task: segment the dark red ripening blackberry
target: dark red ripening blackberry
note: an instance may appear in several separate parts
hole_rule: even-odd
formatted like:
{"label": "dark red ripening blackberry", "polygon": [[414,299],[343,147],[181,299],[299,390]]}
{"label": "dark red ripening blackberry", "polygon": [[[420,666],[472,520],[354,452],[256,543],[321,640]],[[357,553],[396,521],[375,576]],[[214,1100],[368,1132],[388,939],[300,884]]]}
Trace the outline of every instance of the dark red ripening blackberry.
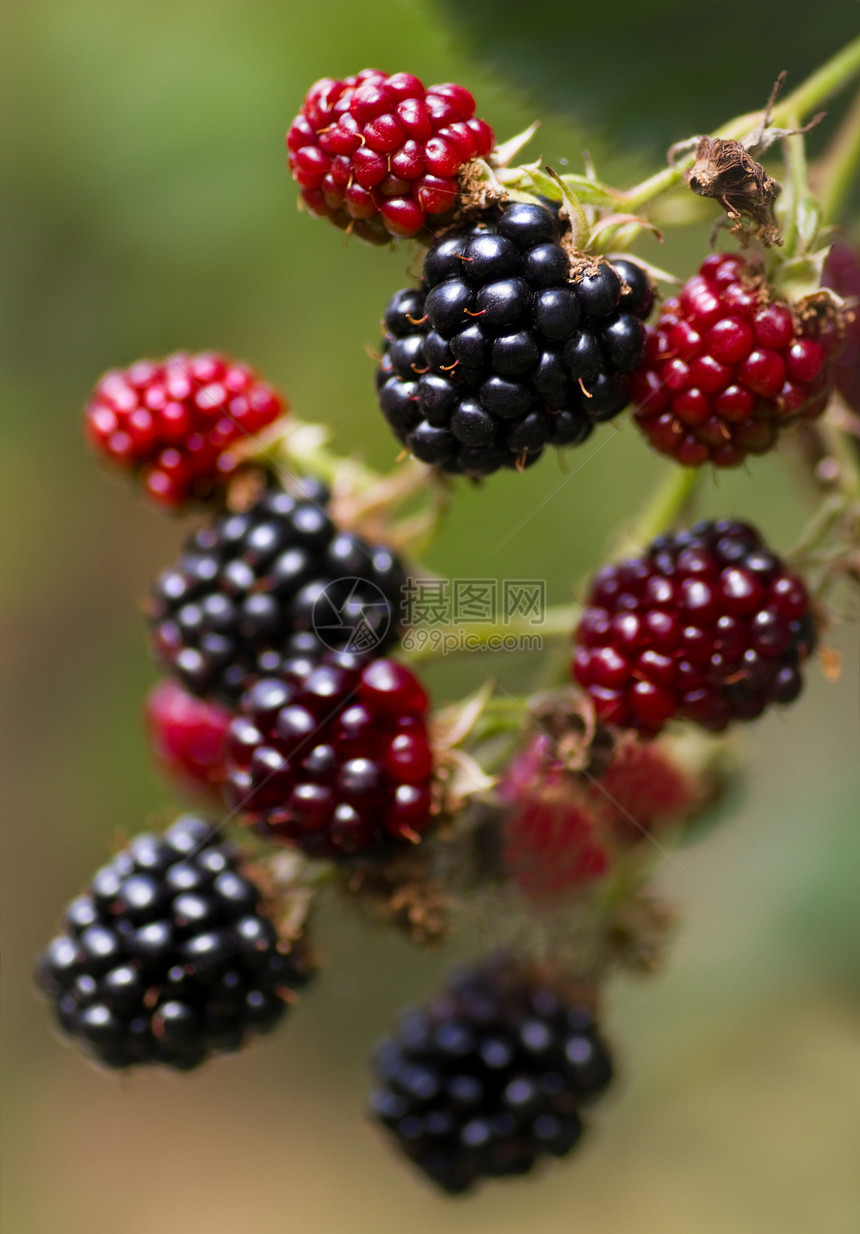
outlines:
{"label": "dark red ripening blackberry", "polygon": [[389,1131],[399,1148],[441,1188],[451,1194],[463,1193],[481,1178],[526,1174],[544,1154],[562,1158],[574,1148],[584,1130],[579,1109],[602,1093],[612,1079],[612,1059],[597,1030],[592,1010],[580,1002],[568,1001],[553,982],[545,981],[521,962],[502,955],[456,974],[446,990],[422,1006],[405,1012],[395,1032],[377,1045],[374,1057],[376,1086],[370,1101],[371,1115]]}
{"label": "dark red ripening blackberry", "polygon": [[206,500],[228,479],[238,463],[229,446],[249,440],[287,410],[286,400],[247,366],[220,354],[176,354],[161,362],[142,360],[125,370],[111,370],[101,378],[85,410],[86,435],[97,450],[113,464],[138,476],[148,497],[166,507],[177,507],[192,499]]}
{"label": "dark red ripening blackberry", "polygon": [[304,942],[282,943],[261,904],[257,886],[241,873],[232,844],[216,843],[216,828],[198,817],[182,816],[161,836],[142,832],[95,875],[88,890],[68,905],[63,928],[40,959],[36,972],[39,988],[51,1000],[61,1030],[95,1060],[113,1069],[158,1063],[183,1072],[196,1067],[212,1055],[240,1050],[255,1034],[271,1031],[283,1017],[295,991],[305,985],[314,971]]}
{"label": "dark red ripening blackberry", "polygon": [[758,266],[738,254],[712,254],[676,298],[665,301],[657,321],[647,328],[647,356],[631,380],[636,422],[654,448],[688,466],[709,462],[721,467],[737,466],[750,454],[764,454],[776,444],[780,431],[799,418],[814,419],[824,412],[833,384],[833,361],[841,345],[840,333],[828,313],[803,312],[776,297]]}
{"label": "dark red ripening blackberry", "polygon": [[278,673],[296,631],[312,632],[321,651],[330,648],[358,653],[376,653],[391,645],[399,635],[403,571],[392,551],[337,529],[326,508],[327,492],[316,481],[302,480],[303,499],[279,490],[266,492],[248,512],[221,515],[190,537],[176,565],[161,575],[154,587],[149,613],[154,655],[192,694],[233,704],[254,678]]}
{"label": "dark red ripening blackberry", "polygon": [[823,285],[830,288],[850,303],[845,328],[846,337],[843,350],[839,353],[833,368],[834,384],[850,409],[860,415],[860,252],[843,241],[837,241],[830,250],[824,266]]}
{"label": "dark red ripening blackberry", "polygon": [[268,838],[292,842],[313,856],[335,857],[382,849],[393,841],[416,842],[431,823],[431,782],[434,760],[426,727],[427,695],[415,676],[403,665],[380,658],[362,666],[356,657],[304,647],[308,636],[297,636],[292,656],[286,656],[278,677],[258,680],[246,693],[228,734],[225,791],[228,803]]}
{"label": "dark red ripening blackberry", "polygon": [[568,255],[560,243],[558,215],[538,205],[515,203],[490,212],[482,222],[446,234],[426,255],[420,288],[396,293],[385,313],[386,342],[376,378],[381,409],[396,437],[419,459],[449,472],[477,476],[534,463],[546,445],[578,445],[586,439],[597,422],[613,418],[628,404],[628,375],[641,360],[644,346],[643,319],[651,308],[652,290],[642,270],[627,260],[613,264],[601,259],[574,277]]}
{"label": "dark red ripening blackberry", "polygon": [[672,717],[693,721],[712,731],[720,732],[733,720],[754,720],[772,703],[792,703],[802,691],[801,666],[816,645],[809,597],[803,583],[764,543],[759,533],[746,523],[726,520],[696,524],[692,529],[658,537],[641,558],[604,566],[596,575],[575,638],[574,677],[589,692],[601,719],[653,736]]}
{"label": "dark red ripening blackberry", "polygon": [[194,697],[173,680],[165,679],[152,688],[147,699],[145,716],[155,757],[166,773],[186,791],[196,795],[207,794],[220,800],[220,786],[223,775],[224,745],[232,714],[220,705]]}
{"label": "dark red ripening blackberry", "polygon": [[374,243],[416,235],[424,228],[428,218],[448,214],[458,202],[460,170],[473,158],[486,156],[495,145],[490,125],[474,116],[475,100],[466,88],[450,82],[425,88],[415,76],[404,72],[388,76],[378,70],[368,69],[341,81],[323,78],[311,88],[286,137],[290,168],[309,210]]}

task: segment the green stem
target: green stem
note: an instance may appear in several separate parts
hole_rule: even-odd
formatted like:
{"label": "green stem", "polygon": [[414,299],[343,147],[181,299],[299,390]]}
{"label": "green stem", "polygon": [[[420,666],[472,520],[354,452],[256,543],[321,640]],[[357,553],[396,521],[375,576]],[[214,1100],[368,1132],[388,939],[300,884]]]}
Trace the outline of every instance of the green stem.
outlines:
{"label": "green stem", "polygon": [[851,504],[860,504],[860,467],[855,450],[845,433],[825,418],[821,423],[820,429],[829,453],[836,459],[839,469],[837,482],[841,493],[846,501]]}
{"label": "green stem", "polygon": [[[790,116],[805,117],[835,92],[849,84],[852,79],[860,73],[860,36],[850,42],[845,48],[825,64],[773,109],[771,123],[787,128]],[[683,182],[686,172],[694,165],[696,153],[692,152],[670,167],[664,169],[627,192],[618,194],[619,201],[628,209],[635,211]],[[759,118],[758,113],[748,113],[732,120],[715,132],[712,136],[728,139],[740,140],[752,131]]]}
{"label": "green stem", "polygon": [[[856,76],[860,75],[860,35],[850,42],[838,53],[807,78],[801,85],[772,110],[772,124],[787,128],[789,119],[794,114],[803,119],[839,90],[848,84]],[[729,136],[734,134],[721,133],[720,135]]]}
{"label": "green stem", "polygon": [[[785,164],[788,173],[781,213],[783,218],[783,252],[780,258],[787,260],[797,255],[799,239],[798,212],[809,194],[804,135],[796,133],[784,139]],[[798,119],[791,118],[788,125],[793,128],[800,127]]]}
{"label": "green stem", "polygon": [[639,553],[657,536],[671,529],[683,514],[691,499],[703,475],[703,469],[671,465],[639,517],[625,536],[626,543],[619,551],[619,556],[626,556],[632,551]]}
{"label": "green stem", "polygon": [[849,109],[827,155],[816,166],[820,187],[819,198],[824,224],[832,224],[838,221],[850,193],[855,185],[860,164],[860,90]]}

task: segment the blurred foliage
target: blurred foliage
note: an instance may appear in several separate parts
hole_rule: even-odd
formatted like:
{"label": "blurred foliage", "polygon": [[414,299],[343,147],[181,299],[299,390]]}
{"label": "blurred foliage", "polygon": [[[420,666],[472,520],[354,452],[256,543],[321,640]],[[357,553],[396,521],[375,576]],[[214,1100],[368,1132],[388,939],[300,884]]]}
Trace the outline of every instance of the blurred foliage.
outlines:
{"label": "blurred foliage", "polygon": [[[457,1234],[611,1229],[614,1234],[840,1234],[857,1228],[857,993],[858,989],[856,629],[836,627],[830,639],[845,650],[844,676],[834,687],[813,671],[803,703],[742,735],[748,790],[726,825],[686,854],[666,882],[689,914],[672,967],[660,982],[618,988],[609,1018],[624,1074],[578,1161],[454,1208],[425,1191],[362,1123],[363,1057],[396,1008],[431,988],[448,957],[419,955],[328,908],[319,922],[329,968],[282,1034],[242,1056],[180,1081],[144,1074],[126,1084],[95,1073],[55,1041],[29,986],[30,964],[63,907],[120,837],[176,808],[150,765],[139,719],[144,691],[153,677],[138,607],[153,574],[170,560],[188,525],[157,516],[94,466],[80,439],[80,405],[103,369],[182,346],[223,348],[251,361],[287,391],[300,415],[334,424],[339,447],[388,468],[397,450],[374,405],[371,358],[383,306],[415,264],[405,249],[369,250],[300,213],[284,166],[283,135],[310,81],[374,64],[467,83],[501,136],[519,131],[576,79],[588,96],[547,117],[533,150],[560,164],[588,145],[611,180],[651,171],[642,151],[619,151],[619,118],[640,116],[657,86],[648,44],[684,61],[670,89],[684,104],[684,125],[659,132],[659,144],[760,103],[778,67],[799,76],[834,49],[857,4],[787,7],[763,44],[748,33],[759,6],[720,7],[718,23],[666,4],[560,13],[578,32],[541,53],[529,42],[551,6],[462,5],[454,13],[423,0],[371,0],[297,6],[252,0],[34,0],[5,7],[0,71],[3,165],[0,470],[4,843],[5,1228],[15,1234],[282,1231],[430,1234],[442,1221]],[[550,600],[562,601],[664,470],[630,428],[608,429],[570,459],[458,489],[455,507],[428,563],[453,576],[546,577]],[[701,513],[748,515],[780,549],[790,544],[813,503],[789,448],[707,486]],[[492,670],[512,689],[525,682],[526,663],[476,656],[439,665],[429,678],[437,699],[462,694]],[[643,240],[641,253],[685,276],[698,264],[710,225]],[[474,51],[483,57],[514,14],[517,50],[505,72],[475,66],[458,24],[486,15]],[[695,21],[715,56],[731,49],[738,70],[707,73],[679,49]],[[459,948],[492,946],[492,923],[471,921]],[[518,61],[537,66],[542,94],[528,94]],[[601,41],[579,53],[592,24]]]}
{"label": "blurred foliage", "polygon": [[856,35],[860,22],[858,0],[825,0],[811,7],[805,0],[688,0],[611,0],[609,5],[579,2],[561,6],[553,0],[531,0],[526,11],[518,0],[440,0],[451,20],[462,29],[475,55],[509,81],[525,88],[540,110],[558,108],[608,132],[620,143],[643,143],[658,151],[691,134],[709,132],[734,115],[763,108],[775,76],[785,68],[790,89]]}

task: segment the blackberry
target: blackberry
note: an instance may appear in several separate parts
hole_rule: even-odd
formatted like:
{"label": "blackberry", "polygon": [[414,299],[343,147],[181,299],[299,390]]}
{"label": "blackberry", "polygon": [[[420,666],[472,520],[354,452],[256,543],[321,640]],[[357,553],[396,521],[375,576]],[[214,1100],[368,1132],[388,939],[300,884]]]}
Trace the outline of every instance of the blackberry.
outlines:
{"label": "blackberry", "polygon": [[448,233],[427,252],[420,288],[397,292],[385,311],[386,342],[376,378],[381,410],[398,439],[420,460],[450,472],[481,476],[505,467],[523,468],[535,462],[546,445],[578,445],[586,439],[597,422],[614,418],[629,402],[628,376],[642,359],[645,335],[642,319],[650,311],[652,292],[645,274],[631,262],[594,261],[574,275],[567,252],[562,246],[558,215],[539,205],[516,203],[489,212],[481,222]]}
{"label": "blackberry", "polygon": [[207,500],[229,477],[238,464],[228,447],[252,437],[288,410],[284,397],[259,378],[252,368],[215,352],[193,355],[178,353],[161,362],[142,360],[125,370],[112,370],[101,378],[85,410],[85,431],[92,445],[113,464],[138,476],[148,497],[162,505],[175,508],[191,500]]}
{"label": "blackberry", "polygon": [[431,823],[433,757],[425,719],[429,701],[420,683],[405,666],[380,658],[362,666],[355,657],[333,652],[304,654],[298,645],[293,656],[285,661],[280,677],[259,679],[247,692],[227,737],[225,794],[229,803],[266,837],[294,843],[313,856],[336,857],[381,850],[392,842],[416,842]]}
{"label": "blackberry", "polygon": [[311,212],[374,243],[415,235],[424,229],[428,217],[449,214],[459,199],[459,172],[473,158],[488,155],[495,142],[488,124],[474,116],[475,100],[465,88],[452,82],[425,88],[415,76],[404,72],[388,76],[377,70],[368,69],[341,81],[323,78],[311,88],[286,137],[290,169]]}
{"label": "blackberry", "polygon": [[282,1020],[295,991],[305,985],[314,970],[304,941],[287,946],[264,911],[257,886],[241,873],[233,845],[216,842],[216,828],[198,817],[182,816],[161,836],[142,832],[95,875],[88,890],[69,904],[62,932],[54,938],[37,965],[37,984],[52,1003],[61,1030],[95,1060],[114,1069],[158,1063],[183,1072],[195,1068],[212,1055],[240,1050],[255,1033],[269,1032]]}
{"label": "blackberry", "polygon": [[508,956],[499,956],[456,975],[445,992],[403,1015],[396,1031],[377,1045],[374,1060],[376,1087],[370,1100],[371,1115],[389,1131],[400,1149],[437,1185],[451,1194],[463,1193],[481,1178],[529,1173],[540,1155],[565,1156],[575,1147],[584,1129],[579,1109],[602,1093],[613,1077],[611,1057],[596,1028],[593,1012],[580,1001],[568,1001],[555,985]]}
{"label": "blackberry", "polygon": [[802,690],[801,666],[815,647],[815,638],[810,601],[803,582],[768,549],[758,532],[746,523],[725,520],[699,523],[690,530],[657,537],[643,557],[605,566],[597,573],[575,637],[574,677],[590,694],[600,719],[653,736],[672,717],[690,720],[718,733],[733,720],[754,720],[772,703],[792,703]]}
{"label": "blackberry", "polygon": [[[576,894],[618,867],[628,852],[659,830],[689,818],[704,798],[704,782],[685,768],[666,741],[639,742],[631,733],[615,741],[606,730],[598,729],[589,748],[582,745],[580,732],[562,729],[558,737],[547,732],[538,733],[518,753],[500,781],[499,794],[505,808],[501,824],[501,857],[505,873],[534,904],[557,903],[560,897]],[[573,758],[569,751],[578,747],[583,754]]]}
{"label": "blackberry", "polygon": [[303,480],[304,499],[279,490],[265,493],[248,512],[221,515],[190,537],[177,563],[160,576],[154,588],[149,611],[153,650],[157,660],[193,694],[233,705],[253,679],[278,672],[296,631],[306,631],[322,652],[327,648],[360,652],[379,652],[395,642],[400,632],[401,565],[390,549],[337,529],[325,507],[326,491],[314,482]]}
{"label": "blackberry", "polygon": [[833,372],[835,386],[848,407],[856,413],[860,413],[860,252],[845,241],[837,241],[830,250],[824,267],[823,284],[832,289],[853,306],[845,317],[845,346],[837,355]]}
{"label": "blackberry", "polygon": [[824,412],[833,384],[833,361],[840,344],[838,324],[824,304],[803,311],[779,299],[766,282],[759,267],[739,255],[712,254],[678,296],[665,302],[657,322],[647,330],[646,358],[633,377],[632,391],[637,424],[654,448],[688,466],[709,462],[721,467],[737,466],[750,454],[762,454],[773,448],[782,429],[799,418],[814,419]]}
{"label": "blackberry", "polygon": [[220,801],[220,783],[223,776],[224,744],[231,717],[230,712],[217,704],[199,699],[189,694],[175,681],[167,679],[160,682],[151,690],[146,703],[146,721],[156,759],[168,775],[187,791],[196,795],[215,794]]}

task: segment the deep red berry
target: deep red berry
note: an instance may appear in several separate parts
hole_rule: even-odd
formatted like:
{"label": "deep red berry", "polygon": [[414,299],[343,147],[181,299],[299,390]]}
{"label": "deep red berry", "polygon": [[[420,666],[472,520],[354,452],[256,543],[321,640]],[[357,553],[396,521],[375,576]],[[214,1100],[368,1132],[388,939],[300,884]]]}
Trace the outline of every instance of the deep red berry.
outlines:
{"label": "deep red berry", "polygon": [[155,757],[170,777],[188,792],[194,794],[209,793],[220,799],[220,784],[223,777],[224,744],[231,717],[230,712],[218,704],[196,698],[185,691],[177,682],[165,679],[152,688],[147,700],[146,718]]}
{"label": "deep red berry", "polygon": [[610,1053],[597,1028],[593,1009],[554,981],[512,957],[501,954],[454,975],[445,991],[401,1016],[397,1030],[377,1044],[374,1054],[375,1087],[370,1102],[372,1116],[388,1130],[397,1146],[439,1187],[450,1194],[463,1193],[483,1177],[515,1176],[529,1172],[542,1156],[566,1157],[584,1132],[580,1109],[602,1094],[614,1074]]}
{"label": "deep red berry", "polygon": [[227,480],[238,463],[228,447],[252,438],[287,410],[286,400],[247,366],[220,354],[176,354],[161,362],[142,360],[125,370],[113,370],[102,376],[85,410],[85,434],[101,455],[139,478],[147,495],[158,504],[174,508],[194,499],[205,500]]}
{"label": "deep red berry", "polygon": [[261,679],[248,690],[228,734],[225,790],[230,807],[239,811],[265,836],[294,843],[313,855],[332,857],[351,855],[395,841],[416,841],[431,823],[433,756],[426,725],[427,695],[413,674],[402,665],[382,658],[361,666],[356,659],[342,653],[286,658],[279,678]]}
{"label": "deep red berry", "polygon": [[738,466],[748,455],[768,452],[776,443],[780,431],[798,417],[813,419],[823,412],[834,379],[834,362],[841,340],[827,325],[831,315],[826,308],[810,306],[801,313],[777,299],[757,266],[736,254],[711,254],[697,273],[676,297],[665,302],[655,324],[647,328],[646,356],[631,379],[636,421],[653,447],[685,465],[696,466],[708,461],[720,467]]}
{"label": "deep red berry", "polygon": [[425,88],[415,76],[402,73],[391,75],[369,69],[341,81],[323,79],[312,86],[286,137],[290,168],[310,211],[377,244],[394,237],[412,237],[424,228],[428,216],[444,215],[454,207],[459,193],[458,174],[472,158],[487,156],[495,140],[489,125],[474,116],[475,100],[467,90],[452,83]]}
{"label": "deep red berry", "polygon": [[95,875],[87,891],[69,904],[62,933],[55,937],[38,963],[37,983],[51,1001],[61,1030],[95,1060],[111,1068],[158,1064],[182,1071],[192,1070],[212,1055],[240,1050],[254,1035],[274,1029],[314,970],[307,944],[295,932],[289,942],[280,938],[257,888],[241,869],[233,844],[218,842],[217,827],[199,818],[183,815],[161,836],[142,832]]}
{"label": "deep red berry", "polygon": [[764,544],[757,531],[745,524],[724,520],[656,539],[643,558],[604,567],[597,573],[576,637],[572,674],[590,695],[602,720],[652,736],[671,718],[689,719],[711,730],[722,731],[731,720],[757,718],[771,703],[791,703],[802,690],[800,667],[815,645],[810,603],[804,585]]}
{"label": "deep red berry", "polygon": [[838,241],[832,248],[825,263],[823,279],[824,284],[850,303],[845,326],[845,344],[834,365],[834,377],[836,386],[849,408],[860,415],[860,253],[844,241]]}

